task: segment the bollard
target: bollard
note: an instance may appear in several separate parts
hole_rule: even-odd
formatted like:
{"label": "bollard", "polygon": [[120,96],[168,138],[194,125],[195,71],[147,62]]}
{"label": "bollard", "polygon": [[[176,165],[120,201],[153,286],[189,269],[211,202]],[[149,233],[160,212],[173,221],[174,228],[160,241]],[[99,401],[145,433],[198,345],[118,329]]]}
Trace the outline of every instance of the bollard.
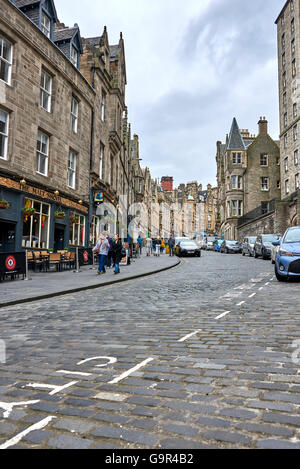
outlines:
{"label": "bollard", "polygon": [[29,276],[28,261],[28,252],[27,250],[25,251],[26,255],[25,265],[26,269],[26,274],[24,275],[26,275],[24,280],[27,281],[31,280],[31,278]]}
{"label": "bollard", "polygon": [[78,250],[79,251],[78,247],[76,247],[76,271],[73,273],[81,273],[79,265],[79,254]]}

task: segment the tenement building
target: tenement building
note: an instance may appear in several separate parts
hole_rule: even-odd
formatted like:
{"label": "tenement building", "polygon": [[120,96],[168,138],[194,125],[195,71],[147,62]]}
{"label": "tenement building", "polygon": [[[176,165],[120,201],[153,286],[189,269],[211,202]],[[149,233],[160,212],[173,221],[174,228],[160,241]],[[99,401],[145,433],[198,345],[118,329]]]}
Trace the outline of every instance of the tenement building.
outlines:
{"label": "tenement building", "polygon": [[[122,223],[127,225],[128,207],[135,199],[136,180],[131,155],[131,133],[125,101],[126,73],[124,42],[121,34],[117,45],[109,45],[106,27],[101,37],[83,39],[77,24],[69,28],[59,21],[53,0],[0,0],[0,247],[0,251],[18,251],[24,249],[52,249],[56,250],[79,246],[85,247],[94,244],[102,228],[101,220],[107,219],[104,229],[117,231]],[[103,202],[110,204],[112,213],[103,213],[101,207]]]}
{"label": "tenement building", "polygon": [[240,130],[234,117],[229,136],[227,136],[225,144],[217,141],[217,168],[219,212],[217,217],[221,233],[226,239],[233,240],[239,238],[238,227],[241,223],[241,219],[246,222],[249,214],[255,211],[262,215],[270,211],[271,202],[280,199],[280,152],[278,144],[268,135],[268,123],[266,119],[261,117],[258,123],[258,136],[251,135],[248,130]]}
{"label": "tenement building", "polygon": [[300,105],[299,101],[300,97],[299,76],[300,50],[300,0],[288,0],[276,20],[278,37],[278,60],[279,82],[280,114],[280,139],[281,161],[281,189],[282,203],[280,208],[283,228],[293,225],[300,224],[300,199],[299,195],[300,183],[300,161],[299,157],[300,147]]}

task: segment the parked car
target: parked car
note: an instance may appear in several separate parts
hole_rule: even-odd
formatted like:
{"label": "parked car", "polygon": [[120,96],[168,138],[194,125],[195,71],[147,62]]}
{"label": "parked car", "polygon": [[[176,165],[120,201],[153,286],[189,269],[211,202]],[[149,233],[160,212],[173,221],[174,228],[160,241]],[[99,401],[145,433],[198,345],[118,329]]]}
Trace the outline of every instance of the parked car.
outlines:
{"label": "parked car", "polygon": [[[277,246],[278,245],[274,246],[274,244],[271,251],[271,261],[274,266],[275,263],[277,254],[279,250],[279,245]],[[278,241],[280,241],[279,239]]]}
{"label": "parked car", "polygon": [[181,241],[176,247],[175,252],[176,250],[176,255],[180,257],[183,256],[190,256],[201,257],[201,250],[195,242],[190,240]]}
{"label": "parked car", "polygon": [[214,251],[217,252],[221,252],[221,246],[224,240],[223,239],[221,240],[216,240],[214,244]]}
{"label": "parked car", "polygon": [[272,245],[279,247],[275,262],[275,274],[279,282],[280,281],[285,281],[289,278],[300,278],[300,226],[292,227],[287,230],[281,241],[274,241]]}
{"label": "parked car", "polygon": [[247,254],[251,257],[255,256],[254,255],[254,247],[257,237],[256,236],[252,237],[245,237],[242,243],[242,253],[244,257]]}
{"label": "parked car", "polygon": [[204,249],[207,250],[214,250],[214,244],[216,240],[216,238],[214,237],[207,237],[205,241],[206,241],[204,247],[205,245]]}
{"label": "parked car", "polygon": [[254,247],[254,257],[257,258],[261,256],[264,259],[271,259],[272,243],[279,240],[280,239],[280,235],[274,234],[262,234],[264,235],[259,235],[256,240]]}
{"label": "parked car", "polygon": [[235,241],[224,240],[221,246],[220,252],[223,253],[229,254],[232,253],[241,253],[241,246],[239,242],[234,240]]}

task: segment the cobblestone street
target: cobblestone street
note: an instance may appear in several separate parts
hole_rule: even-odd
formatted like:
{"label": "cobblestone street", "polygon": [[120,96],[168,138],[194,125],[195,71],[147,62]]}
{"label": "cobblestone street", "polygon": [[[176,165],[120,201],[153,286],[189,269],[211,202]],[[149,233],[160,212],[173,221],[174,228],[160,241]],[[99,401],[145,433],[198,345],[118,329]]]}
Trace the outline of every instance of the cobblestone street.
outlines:
{"label": "cobblestone street", "polygon": [[156,275],[93,290],[0,309],[0,337],[6,344],[6,363],[0,365],[0,448],[122,448],[126,449],[261,448],[300,448],[300,344],[300,308],[300,282],[278,283],[274,276],[274,269],[270,262],[241,256],[204,252],[201,258],[182,259],[180,266]]}

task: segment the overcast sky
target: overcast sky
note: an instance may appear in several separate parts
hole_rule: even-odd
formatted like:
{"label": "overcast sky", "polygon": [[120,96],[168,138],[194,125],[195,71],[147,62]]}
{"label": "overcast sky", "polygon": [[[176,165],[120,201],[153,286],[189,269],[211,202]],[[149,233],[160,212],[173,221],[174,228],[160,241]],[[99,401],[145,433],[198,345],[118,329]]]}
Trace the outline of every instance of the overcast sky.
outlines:
{"label": "overcast sky", "polygon": [[233,117],[237,118],[240,128],[248,128],[251,133],[257,133],[257,123],[260,116],[266,116],[269,122],[269,133],[274,139],[278,139],[279,129],[277,58],[277,35],[274,23],[286,0],[108,0],[55,0],[59,20],[70,26],[78,22],[83,37],[93,37],[102,34],[104,26],[107,25],[110,44],[116,44],[122,30],[125,43],[128,82],[127,89],[127,102],[132,132],[139,134],[142,165],[150,168],[152,177],[174,176],[176,185],[195,180],[203,184],[216,184],[216,140],[224,141],[230,130]]}

